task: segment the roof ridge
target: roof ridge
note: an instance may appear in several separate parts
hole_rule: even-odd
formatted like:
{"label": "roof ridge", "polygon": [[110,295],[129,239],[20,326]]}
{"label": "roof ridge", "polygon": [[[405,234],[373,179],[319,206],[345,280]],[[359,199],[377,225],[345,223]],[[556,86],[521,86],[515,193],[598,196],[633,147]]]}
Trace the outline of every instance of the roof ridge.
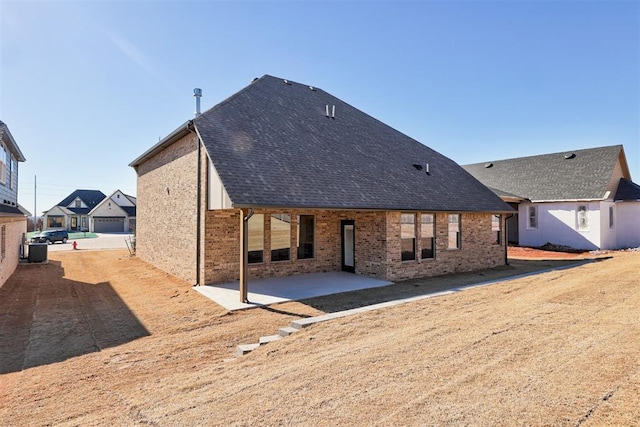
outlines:
{"label": "roof ridge", "polygon": [[569,150],[565,150],[557,152],[534,155],[515,157],[499,159],[495,159],[487,160],[481,162],[471,163],[462,166],[470,166],[475,165],[484,164],[488,162],[503,162],[507,161],[529,159],[536,158],[549,157],[568,154],[571,153],[581,153],[600,150],[617,148],[622,150],[624,145],[620,144],[612,145],[579,149]]}

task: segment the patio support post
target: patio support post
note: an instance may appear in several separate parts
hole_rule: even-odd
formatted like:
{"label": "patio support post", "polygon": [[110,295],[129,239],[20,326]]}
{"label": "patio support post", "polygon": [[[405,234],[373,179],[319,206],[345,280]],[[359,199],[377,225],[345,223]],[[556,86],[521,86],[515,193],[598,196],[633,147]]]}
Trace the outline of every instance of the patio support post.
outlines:
{"label": "patio support post", "polygon": [[253,210],[241,209],[240,212],[240,276],[239,285],[240,303],[248,303],[248,219],[253,215]]}

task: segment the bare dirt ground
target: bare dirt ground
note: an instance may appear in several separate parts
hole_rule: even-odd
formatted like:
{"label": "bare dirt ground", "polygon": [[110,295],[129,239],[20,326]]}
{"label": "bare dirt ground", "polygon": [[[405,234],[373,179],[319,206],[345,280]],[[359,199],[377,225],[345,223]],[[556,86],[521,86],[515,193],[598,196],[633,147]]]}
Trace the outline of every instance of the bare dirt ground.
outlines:
{"label": "bare dirt ground", "polygon": [[237,344],[256,342],[260,336],[271,335],[294,319],[575,262],[571,261],[513,261],[511,265],[477,273],[409,281],[387,287],[230,313],[193,291],[190,285],[120,251],[52,252],[49,265],[21,267],[0,291],[0,425],[551,425],[638,425],[640,418],[640,252],[619,252],[583,265],[318,324],[237,359],[234,355]]}

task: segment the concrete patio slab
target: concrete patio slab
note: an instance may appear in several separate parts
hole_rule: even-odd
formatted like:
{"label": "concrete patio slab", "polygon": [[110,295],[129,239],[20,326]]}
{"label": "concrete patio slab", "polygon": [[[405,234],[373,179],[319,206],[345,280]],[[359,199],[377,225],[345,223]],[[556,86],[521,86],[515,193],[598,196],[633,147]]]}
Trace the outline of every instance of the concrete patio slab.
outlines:
{"label": "concrete patio slab", "polygon": [[283,302],[364,289],[386,286],[393,282],[345,272],[326,272],[320,273],[303,274],[294,276],[273,278],[250,280],[248,284],[248,294],[249,304],[240,303],[238,282],[193,287],[195,290],[227,309],[232,311],[268,305]]}

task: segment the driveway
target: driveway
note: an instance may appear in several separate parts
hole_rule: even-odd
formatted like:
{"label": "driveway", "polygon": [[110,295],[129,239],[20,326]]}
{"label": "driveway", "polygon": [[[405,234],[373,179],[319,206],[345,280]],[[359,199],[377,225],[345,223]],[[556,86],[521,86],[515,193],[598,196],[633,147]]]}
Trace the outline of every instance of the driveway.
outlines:
{"label": "driveway", "polygon": [[77,242],[77,250],[96,250],[119,249],[127,249],[127,242],[129,242],[133,234],[125,233],[96,233],[98,237],[93,238],[71,239],[65,244],[60,243],[56,243],[49,245],[48,252],[69,251],[73,250],[73,242]]}

